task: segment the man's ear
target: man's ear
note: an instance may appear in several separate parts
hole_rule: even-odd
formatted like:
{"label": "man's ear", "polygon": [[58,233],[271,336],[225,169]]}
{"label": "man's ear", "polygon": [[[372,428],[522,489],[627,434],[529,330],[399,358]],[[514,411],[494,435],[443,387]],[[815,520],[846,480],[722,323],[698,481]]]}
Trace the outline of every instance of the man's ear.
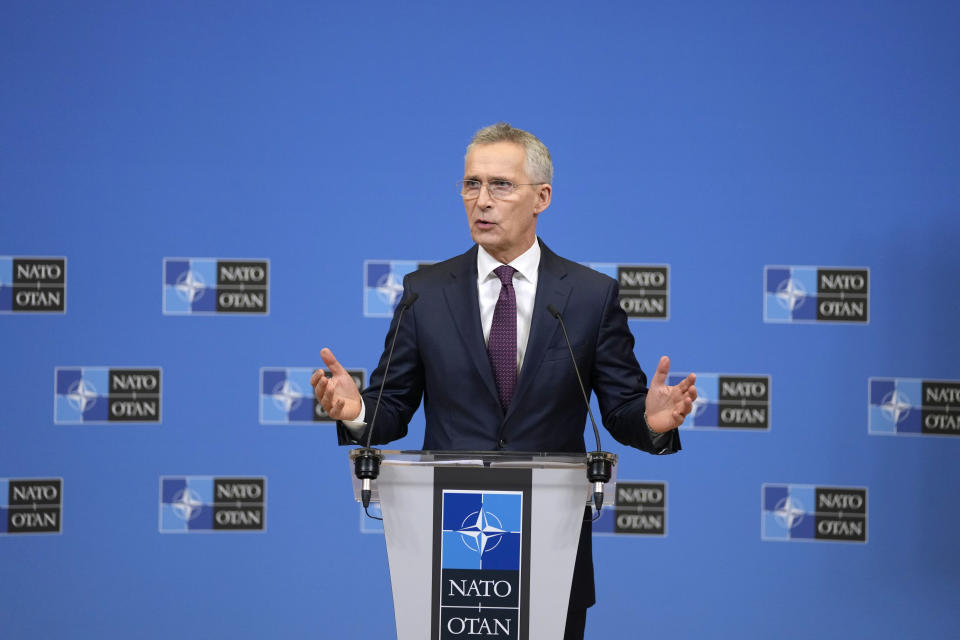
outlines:
{"label": "man's ear", "polygon": [[534,214],[536,215],[547,209],[550,204],[552,195],[552,186],[549,184],[538,185],[537,195],[534,207]]}

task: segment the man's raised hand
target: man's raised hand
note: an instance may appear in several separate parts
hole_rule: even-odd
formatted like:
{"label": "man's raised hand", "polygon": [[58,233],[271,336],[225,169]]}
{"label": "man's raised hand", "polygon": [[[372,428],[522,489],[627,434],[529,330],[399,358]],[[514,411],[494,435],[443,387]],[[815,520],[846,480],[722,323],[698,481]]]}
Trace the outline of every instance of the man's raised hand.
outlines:
{"label": "man's raised hand", "polygon": [[332,377],[327,377],[322,369],[315,370],[309,382],[313,385],[315,395],[326,413],[335,420],[350,420],[361,419],[362,400],[358,389],[353,379],[337,360],[329,348],[322,348],[321,353],[321,358],[331,373]]}
{"label": "man's raised hand", "polygon": [[651,383],[646,400],[646,415],[647,423],[651,429],[659,433],[663,433],[679,427],[692,409],[692,405],[697,396],[697,392],[695,386],[696,374],[691,373],[685,379],[675,386],[669,386],[665,384],[669,370],[670,362],[668,356],[661,356]]}

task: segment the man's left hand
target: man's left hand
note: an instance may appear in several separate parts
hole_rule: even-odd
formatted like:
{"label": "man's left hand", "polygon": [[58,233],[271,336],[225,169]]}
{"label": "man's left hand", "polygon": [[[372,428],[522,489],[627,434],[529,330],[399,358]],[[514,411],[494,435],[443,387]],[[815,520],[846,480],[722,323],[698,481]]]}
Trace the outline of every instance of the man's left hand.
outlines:
{"label": "man's left hand", "polygon": [[661,434],[681,426],[685,417],[691,412],[693,402],[697,397],[697,392],[695,386],[696,374],[691,373],[685,379],[675,386],[669,386],[665,384],[669,371],[670,361],[667,356],[662,356],[659,362],[651,383],[646,400],[646,417],[647,423],[652,430]]}

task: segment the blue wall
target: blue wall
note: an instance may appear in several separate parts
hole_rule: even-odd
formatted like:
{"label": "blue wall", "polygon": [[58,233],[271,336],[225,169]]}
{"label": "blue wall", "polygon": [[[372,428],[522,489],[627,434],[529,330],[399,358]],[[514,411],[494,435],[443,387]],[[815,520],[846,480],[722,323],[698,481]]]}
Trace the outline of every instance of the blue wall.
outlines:
{"label": "blue wall", "polygon": [[[388,321],[363,317],[361,279],[364,259],[437,260],[463,251],[471,244],[454,182],[461,177],[463,149],[475,129],[502,119],[534,132],[551,148],[556,168],[553,206],[541,217],[540,235],[559,254],[585,262],[670,264],[672,281],[669,322],[632,322],[638,358],[649,372],[664,352],[680,371],[769,374],[773,381],[771,431],[687,431],[681,455],[657,458],[621,449],[620,478],[669,483],[668,537],[597,537],[598,605],[590,611],[588,638],[945,637],[959,624],[958,438],[868,435],[867,382],[870,376],[959,380],[960,210],[960,6],[953,2],[671,3],[126,3],[6,2],[0,15],[0,256],[67,256],[67,314],[0,316],[0,478],[64,478],[63,533],[49,536],[0,536],[0,638],[315,637],[392,637],[393,617],[383,538],[361,534],[345,456],[330,427],[267,427],[258,422],[258,377],[261,366],[316,367],[321,347],[331,346],[346,366],[373,369]],[[162,366],[164,388],[162,426],[65,426],[52,423],[55,366]],[[269,317],[174,317],[161,314],[161,260],[174,256],[270,259]],[[869,542],[781,544],[760,540],[760,495],[762,483],[862,486],[869,489]],[[870,267],[870,324],[764,324],[762,317],[762,267],[775,264]],[[161,475],[267,476],[266,533],[158,534],[158,488]],[[400,447],[419,448],[423,422],[419,414]],[[369,613],[357,618],[358,602],[369,585]]]}

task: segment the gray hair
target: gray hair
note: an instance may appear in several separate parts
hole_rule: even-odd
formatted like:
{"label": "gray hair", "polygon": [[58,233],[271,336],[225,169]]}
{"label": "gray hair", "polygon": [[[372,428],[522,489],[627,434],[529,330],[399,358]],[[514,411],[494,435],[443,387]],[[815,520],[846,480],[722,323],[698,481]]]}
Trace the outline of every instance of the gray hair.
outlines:
{"label": "gray hair", "polygon": [[525,167],[528,177],[538,183],[552,183],[553,173],[552,161],[547,147],[534,135],[526,131],[513,127],[504,121],[479,129],[466,149],[467,155],[477,145],[493,144],[499,142],[510,142],[521,145],[524,149],[526,158]]}

